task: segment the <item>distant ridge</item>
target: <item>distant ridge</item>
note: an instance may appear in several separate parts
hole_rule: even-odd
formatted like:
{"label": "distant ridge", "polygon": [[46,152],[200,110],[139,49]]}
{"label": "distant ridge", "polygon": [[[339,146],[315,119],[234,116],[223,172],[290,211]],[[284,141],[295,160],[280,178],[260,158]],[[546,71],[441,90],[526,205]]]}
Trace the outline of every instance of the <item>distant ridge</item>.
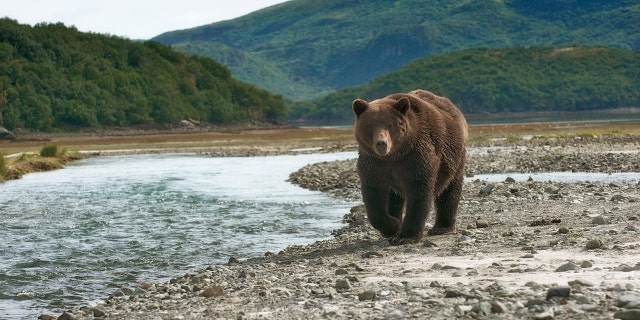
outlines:
{"label": "distant ridge", "polygon": [[595,45],[631,50],[640,50],[640,3],[635,0],[507,0],[501,1],[439,0],[362,1],[343,0],[293,0],[234,19],[190,29],[163,33],[154,39],[181,51],[208,56],[228,66],[236,77],[294,100],[306,100],[323,96],[330,92],[350,86],[364,84],[383,73],[393,71],[418,58],[476,47],[496,48],[538,46]]}
{"label": "distant ridge", "polygon": [[353,119],[350,104],[354,98],[377,99],[393,92],[407,92],[416,88],[424,88],[449,98],[466,113],[496,113],[600,110],[604,109],[640,107],[640,51],[623,50],[603,47],[572,46],[568,47],[541,47],[497,49],[477,48],[419,59],[406,65],[399,70],[379,76],[366,85],[352,87],[340,90],[312,103],[299,104],[289,116],[294,118],[328,120]]}

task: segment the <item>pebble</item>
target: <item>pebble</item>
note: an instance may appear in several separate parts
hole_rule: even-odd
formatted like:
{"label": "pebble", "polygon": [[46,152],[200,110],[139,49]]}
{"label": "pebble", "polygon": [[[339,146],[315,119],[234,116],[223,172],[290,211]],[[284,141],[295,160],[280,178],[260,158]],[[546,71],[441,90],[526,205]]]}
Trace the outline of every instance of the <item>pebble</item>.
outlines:
{"label": "pebble", "polygon": [[479,195],[483,196],[487,196],[490,195],[495,188],[496,187],[495,184],[490,184],[492,183],[488,184],[479,191]]}
{"label": "pebble", "polygon": [[476,241],[475,239],[465,235],[464,235],[460,237],[459,237],[457,241],[460,244],[471,244],[475,242]]}
{"label": "pebble", "polygon": [[592,221],[592,224],[597,225],[602,225],[607,224],[606,220],[603,216],[599,215],[599,216],[594,217]]}
{"label": "pebble", "polygon": [[214,286],[206,288],[202,293],[202,296],[207,297],[219,297],[224,295],[224,289],[220,286]]}
{"label": "pebble", "polygon": [[525,287],[528,287],[535,291],[544,289],[544,286],[534,281],[527,281],[529,282],[525,283]]}
{"label": "pebble", "polygon": [[376,251],[367,251],[369,252],[365,252],[362,256],[364,258],[368,258],[381,257],[382,255],[382,254]]}
{"label": "pebble", "polygon": [[423,246],[429,248],[433,247],[437,247],[437,244],[432,241],[427,239],[427,240],[424,241]]}
{"label": "pebble", "polygon": [[587,304],[591,304],[592,302],[591,298],[590,298],[587,296],[586,296],[583,295],[576,298],[576,302],[577,304],[581,304],[585,305]]}
{"label": "pebble", "polygon": [[594,287],[594,285],[592,282],[585,280],[579,280],[581,279],[577,280],[568,281],[568,284],[571,286],[577,285],[583,287]]}
{"label": "pebble", "polygon": [[553,319],[554,317],[554,313],[553,309],[547,309],[543,311],[534,315],[533,318],[533,319],[540,320],[544,320]]}
{"label": "pebble", "polygon": [[598,239],[592,239],[588,241],[585,246],[588,250],[596,249],[602,247],[603,243],[602,240]]}
{"label": "pebble", "polygon": [[487,315],[491,314],[492,310],[492,306],[490,302],[486,301],[481,301],[473,306],[472,311],[479,315]]}
{"label": "pebble", "polygon": [[632,309],[639,308],[640,306],[640,294],[626,293],[619,296],[616,301],[616,306],[624,308]]}
{"label": "pebble", "polygon": [[348,271],[347,270],[343,268],[340,268],[335,271],[335,275],[344,275],[348,274]]}
{"label": "pebble", "polygon": [[403,311],[399,309],[395,309],[391,311],[385,316],[385,319],[403,319],[405,316]]}
{"label": "pebble", "polygon": [[614,314],[614,318],[616,319],[627,320],[636,320],[640,319],[640,309],[631,309],[627,310],[622,310],[618,311]]}
{"label": "pebble", "polygon": [[476,220],[476,227],[479,228],[487,228],[489,225],[487,221],[486,220],[478,219],[480,220]]}
{"label": "pebble", "polygon": [[569,297],[571,291],[571,287],[567,286],[556,286],[548,289],[546,299],[548,300],[555,297],[559,297],[564,298]]}
{"label": "pebble", "polygon": [[442,270],[444,266],[440,263],[434,263],[431,267],[432,270]]}
{"label": "pebble", "polygon": [[580,266],[579,266],[572,262],[567,262],[559,267],[554,271],[559,272],[563,272],[570,271],[579,270],[581,269]]}
{"label": "pebble", "polygon": [[622,264],[615,268],[614,267],[614,271],[629,272],[640,270],[640,265],[637,265],[634,267],[631,266],[626,264]]}
{"label": "pebble", "polygon": [[529,299],[524,306],[528,308],[539,305],[546,305],[547,303],[547,301],[540,299]]}
{"label": "pebble", "polygon": [[612,201],[623,202],[629,199],[629,198],[623,195],[619,194],[616,194],[612,196],[610,200]]}
{"label": "pebble", "polygon": [[336,279],[335,289],[339,291],[346,291],[351,290],[352,287],[350,281],[347,279],[338,279],[337,281]]}
{"label": "pebble", "polygon": [[505,313],[509,310],[507,306],[503,303],[500,301],[496,300],[491,302],[491,311],[494,313]]}
{"label": "pebble", "polygon": [[472,311],[473,307],[474,306],[466,305],[456,305],[454,309],[456,313],[456,314],[463,315],[464,315]]}
{"label": "pebble", "polygon": [[447,298],[453,298],[466,296],[467,294],[459,290],[451,289],[447,289],[444,294],[444,297]]}
{"label": "pebble", "polygon": [[376,291],[371,290],[368,290],[358,293],[358,297],[359,301],[374,300],[375,300],[377,295],[376,292]]}
{"label": "pebble", "polygon": [[63,314],[59,316],[56,320],[75,320],[76,318],[72,313],[65,311]]}

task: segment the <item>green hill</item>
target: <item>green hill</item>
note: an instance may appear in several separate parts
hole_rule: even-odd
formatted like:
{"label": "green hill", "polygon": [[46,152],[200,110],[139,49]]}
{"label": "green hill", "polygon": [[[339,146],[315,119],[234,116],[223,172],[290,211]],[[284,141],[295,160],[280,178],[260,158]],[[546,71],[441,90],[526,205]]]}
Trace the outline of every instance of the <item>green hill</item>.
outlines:
{"label": "green hill", "polygon": [[153,38],[178,50],[208,56],[228,66],[236,77],[294,100],[307,100],[320,97],[335,90],[366,83],[378,75],[395,70],[415,59],[477,47],[497,48],[539,46],[593,45],[632,50],[640,50],[640,3],[636,0],[486,0],[409,0],[387,1],[319,0],[293,0],[235,19],[190,29],[165,33]]}
{"label": "green hill", "polygon": [[283,98],[232,78],[230,70],[212,59],[184,54],[155,41],[137,42],[117,37],[80,32],[75,28],[57,24],[21,25],[12,19],[2,18],[0,24],[0,124],[11,130],[18,128],[46,131],[77,127],[124,126],[146,124],[174,123],[186,118],[214,123],[270,121],[283,117],[286,112]]}
{"label": "green hill", "polygon": [[408,64],[397,71],[380,76],[366,85],[343,89],[313,103],[300,103],[290,116],[297,118],[330,120],[353,119],[350,105],[354,98],[376,99],[395,92],[407,92],[417,88],[423,88],[448,97],[466,113],[544,111],[577,111],[640,106],[640,52],[600,47],[534,47],[530,48],[487,49],[470,49],[421,59]]}

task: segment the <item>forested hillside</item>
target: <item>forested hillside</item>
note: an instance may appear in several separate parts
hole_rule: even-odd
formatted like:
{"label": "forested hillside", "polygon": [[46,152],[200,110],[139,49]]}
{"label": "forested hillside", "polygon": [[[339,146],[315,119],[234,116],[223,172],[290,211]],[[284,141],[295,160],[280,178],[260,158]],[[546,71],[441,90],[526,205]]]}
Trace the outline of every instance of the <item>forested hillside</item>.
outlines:
{"label": "forested hillside", "polygon": [[209,58],[187,55],[155,41],[137,42],[118,37],[80,32],[75,28],[57,24],[23,25],[4,17],[0,22],[0,125],[9,129],[22,128],[45,131],[76,127],[122,126],[145,124],[174,123],[185,118],[215,123],[270,121],[283,117],[286,112],[283,98],[234,79],[229,69]]}
{"label": "forested hillside", "polygon": [[227,65],[238,78],[295,100],[306,100],[323,96],[329,92],[355,85],[365,84],[380,74],[396,70],[410,61],[432,55],[479,47],[496,48],[542,46],[592,45],[632,50],[640,50],[640,3],[636,0],[506,0],[502,1],[446,0],[355,1],[349,0],[292,0],[239,18],[190,29],[165,33],[154,39],[181,51],[209,56]]}
{"label": "forested hillside", "polygon": [[290,117],[323,120],[352,119],[351,102],[356,98],[375,99],[397,92],[406,92],[419,88],[427,89],[439,95],[447,96],[466,113],[541,111],[577,111],[629,107],[640,107],[640,52],[600,47],[535,47],[531,48],[491,49],[471,49],[453,53],[428,57],[409,63],[396,72],[385,74],[364,85],[341,90],[315,102],[298,103]]}

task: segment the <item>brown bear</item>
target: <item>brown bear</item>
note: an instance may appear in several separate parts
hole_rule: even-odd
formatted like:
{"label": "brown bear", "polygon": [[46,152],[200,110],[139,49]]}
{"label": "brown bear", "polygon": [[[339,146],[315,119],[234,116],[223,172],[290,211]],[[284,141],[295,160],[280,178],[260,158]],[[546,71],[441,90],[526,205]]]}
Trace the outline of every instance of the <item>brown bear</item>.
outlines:
{"label": "brown bear", "polygon": [[408,93],[398,93],[370,102],[360,99],[354,100],[352,106],[355,116],[355,135],[359,148],[357,167],[361,182],[361,190],[368,218],[373,227],[390,239],[391,244],[398,245],[418,242],[422,238],[427,217],[433,203],[436,208],[436,221],[427,234],[434,235],[455,231],[456,216],[463,185],[466,154],[465,142],[467,135],[467,123],[461,111],[448,99],[424,90],[415,90]]}

